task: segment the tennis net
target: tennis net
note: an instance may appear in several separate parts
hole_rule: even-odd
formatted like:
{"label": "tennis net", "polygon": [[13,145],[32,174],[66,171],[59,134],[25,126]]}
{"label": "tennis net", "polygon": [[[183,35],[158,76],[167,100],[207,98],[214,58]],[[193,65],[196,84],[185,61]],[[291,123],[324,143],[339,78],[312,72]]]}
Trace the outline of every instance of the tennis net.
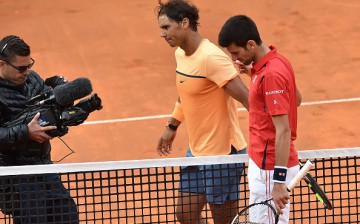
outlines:
{"label": "tennis net", "polygon": [[[141,160],[117,161],[87,163],[43,165],[10,167],[0,167],[0,223],[22,223],[21,220],[31,219],[33,223],[158,223],[177,223],[176,209],[180,171],[182,167],[207,166],[214,173],[219,172],[217,163],[229,170],[233,168],[231,164],[243,162],[245,166],[245,172],[236,174],[241,180],[239,189],[240,197],[238,204],[238,209],[248,204],[249,193],[246,174],[248,155],[244,155],[214,156],[187,158],[176,158]],[[348,148],[313,150],[299,151],[299,160],[305,163],[308,158],[315,163],[315,168],[310,172],[325,192],[333,206],[332,210],[325,209],[323,205],[310,190],[305,181],[301,181],[291,193],[291,206],[290,223],[360,223],[360,184],[359,180],[360,162],[360,147],[356,148]],[[201,212],[203,218],[212,223],[210,208],[206,206]],[[75,204],[62,198],[60,205],[57,200],[60,196],[68,195],[68,191]],[[66,189],[57,186],[57,176],[59,176]],[[42,200],[44,194],[53,196],[53,198]],[[197,179],[210,177],[195,176]],[[17,221],[13,220],[12,216],[17,217]],[[220,171],[220,178],[224,174]],[[74,215],[73,205],[76,209]],[[223,181],[221,187],[226,184]]]}

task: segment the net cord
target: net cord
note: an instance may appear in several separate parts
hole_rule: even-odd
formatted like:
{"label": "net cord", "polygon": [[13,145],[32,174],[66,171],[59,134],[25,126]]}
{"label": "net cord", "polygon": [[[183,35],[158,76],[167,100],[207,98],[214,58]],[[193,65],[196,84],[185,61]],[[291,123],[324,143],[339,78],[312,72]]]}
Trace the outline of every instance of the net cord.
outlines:
{"label": "net cord", "polygon": [[[240,155],[209,156],[185,158],[186,157],[137,160],[118,161],[96,162],[75,163],[63,164],[34,165],[16,166],[6,166],[0,167],[0,176],[21,175],[37,174],[64,173],[76,172],[95,171],[118,170],[133,169],[144,168],[161,167],[186,166],[220,164],[226,164],[243,162],[248,163],[248,154],[242,154]],[[355,147],[351,148],[340,148],[330,149],[308,150],[298,151],[299,159],[307,159],[341,157],[360,156],[360,147]]]}

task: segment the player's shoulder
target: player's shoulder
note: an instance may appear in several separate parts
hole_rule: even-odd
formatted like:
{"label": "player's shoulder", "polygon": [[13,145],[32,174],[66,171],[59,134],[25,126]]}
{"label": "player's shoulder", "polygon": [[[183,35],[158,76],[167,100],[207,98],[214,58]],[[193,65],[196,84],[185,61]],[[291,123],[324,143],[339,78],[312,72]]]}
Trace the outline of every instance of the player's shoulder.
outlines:
{"label": "player's shoulder", "polygon": [[222,55],[224,54],[226,55],[222,49],[215,44],[209,40],[208,39],[204,39],[202,44],[201,46],[204,52],[206,52],[206,54],[210,55],[214,54],[218,54]]}

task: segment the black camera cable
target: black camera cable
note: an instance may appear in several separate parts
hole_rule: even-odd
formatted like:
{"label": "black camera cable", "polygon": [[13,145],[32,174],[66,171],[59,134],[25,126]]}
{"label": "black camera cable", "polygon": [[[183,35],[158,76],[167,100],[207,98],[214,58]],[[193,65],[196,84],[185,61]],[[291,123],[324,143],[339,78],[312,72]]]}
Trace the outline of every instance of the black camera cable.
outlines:
{"label": "black camera cable", "polygon": [[75,153],[75,151],[71,149],[67,143],[60,137],[56,137],[61,141],[62,141],[65,146],[67,147],[70,152],[64,156],[59,160],[52,161],[52,162],[57,163],[61,162],[62,161],[69,156]]}

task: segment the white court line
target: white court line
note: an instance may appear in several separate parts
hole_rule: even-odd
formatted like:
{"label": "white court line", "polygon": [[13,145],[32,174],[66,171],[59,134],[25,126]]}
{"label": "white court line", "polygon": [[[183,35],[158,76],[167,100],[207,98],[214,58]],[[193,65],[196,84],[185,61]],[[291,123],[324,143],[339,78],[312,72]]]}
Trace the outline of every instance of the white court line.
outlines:
{"label": "white court line", "polygon": [[[115,123],[120,122],[137,121],[144,120],[157,119],[166,118],[171,116],[170,114],[166,114],[164,115],[160,115],[146,116],[129,118],[113,119],[108,120],[92,121],[85,122],[81,125],[103,124],[106,123]],[[357,101],[360,101],[360,97],[356,97],[358,98],[349,98],[333,100],[325,100],[321,101],[305,102],[300,105],[302,106],[315,105],[324,104],[341,103]],[[243,108],[238,108],[238,111],[244,111],[247,109]]]}

